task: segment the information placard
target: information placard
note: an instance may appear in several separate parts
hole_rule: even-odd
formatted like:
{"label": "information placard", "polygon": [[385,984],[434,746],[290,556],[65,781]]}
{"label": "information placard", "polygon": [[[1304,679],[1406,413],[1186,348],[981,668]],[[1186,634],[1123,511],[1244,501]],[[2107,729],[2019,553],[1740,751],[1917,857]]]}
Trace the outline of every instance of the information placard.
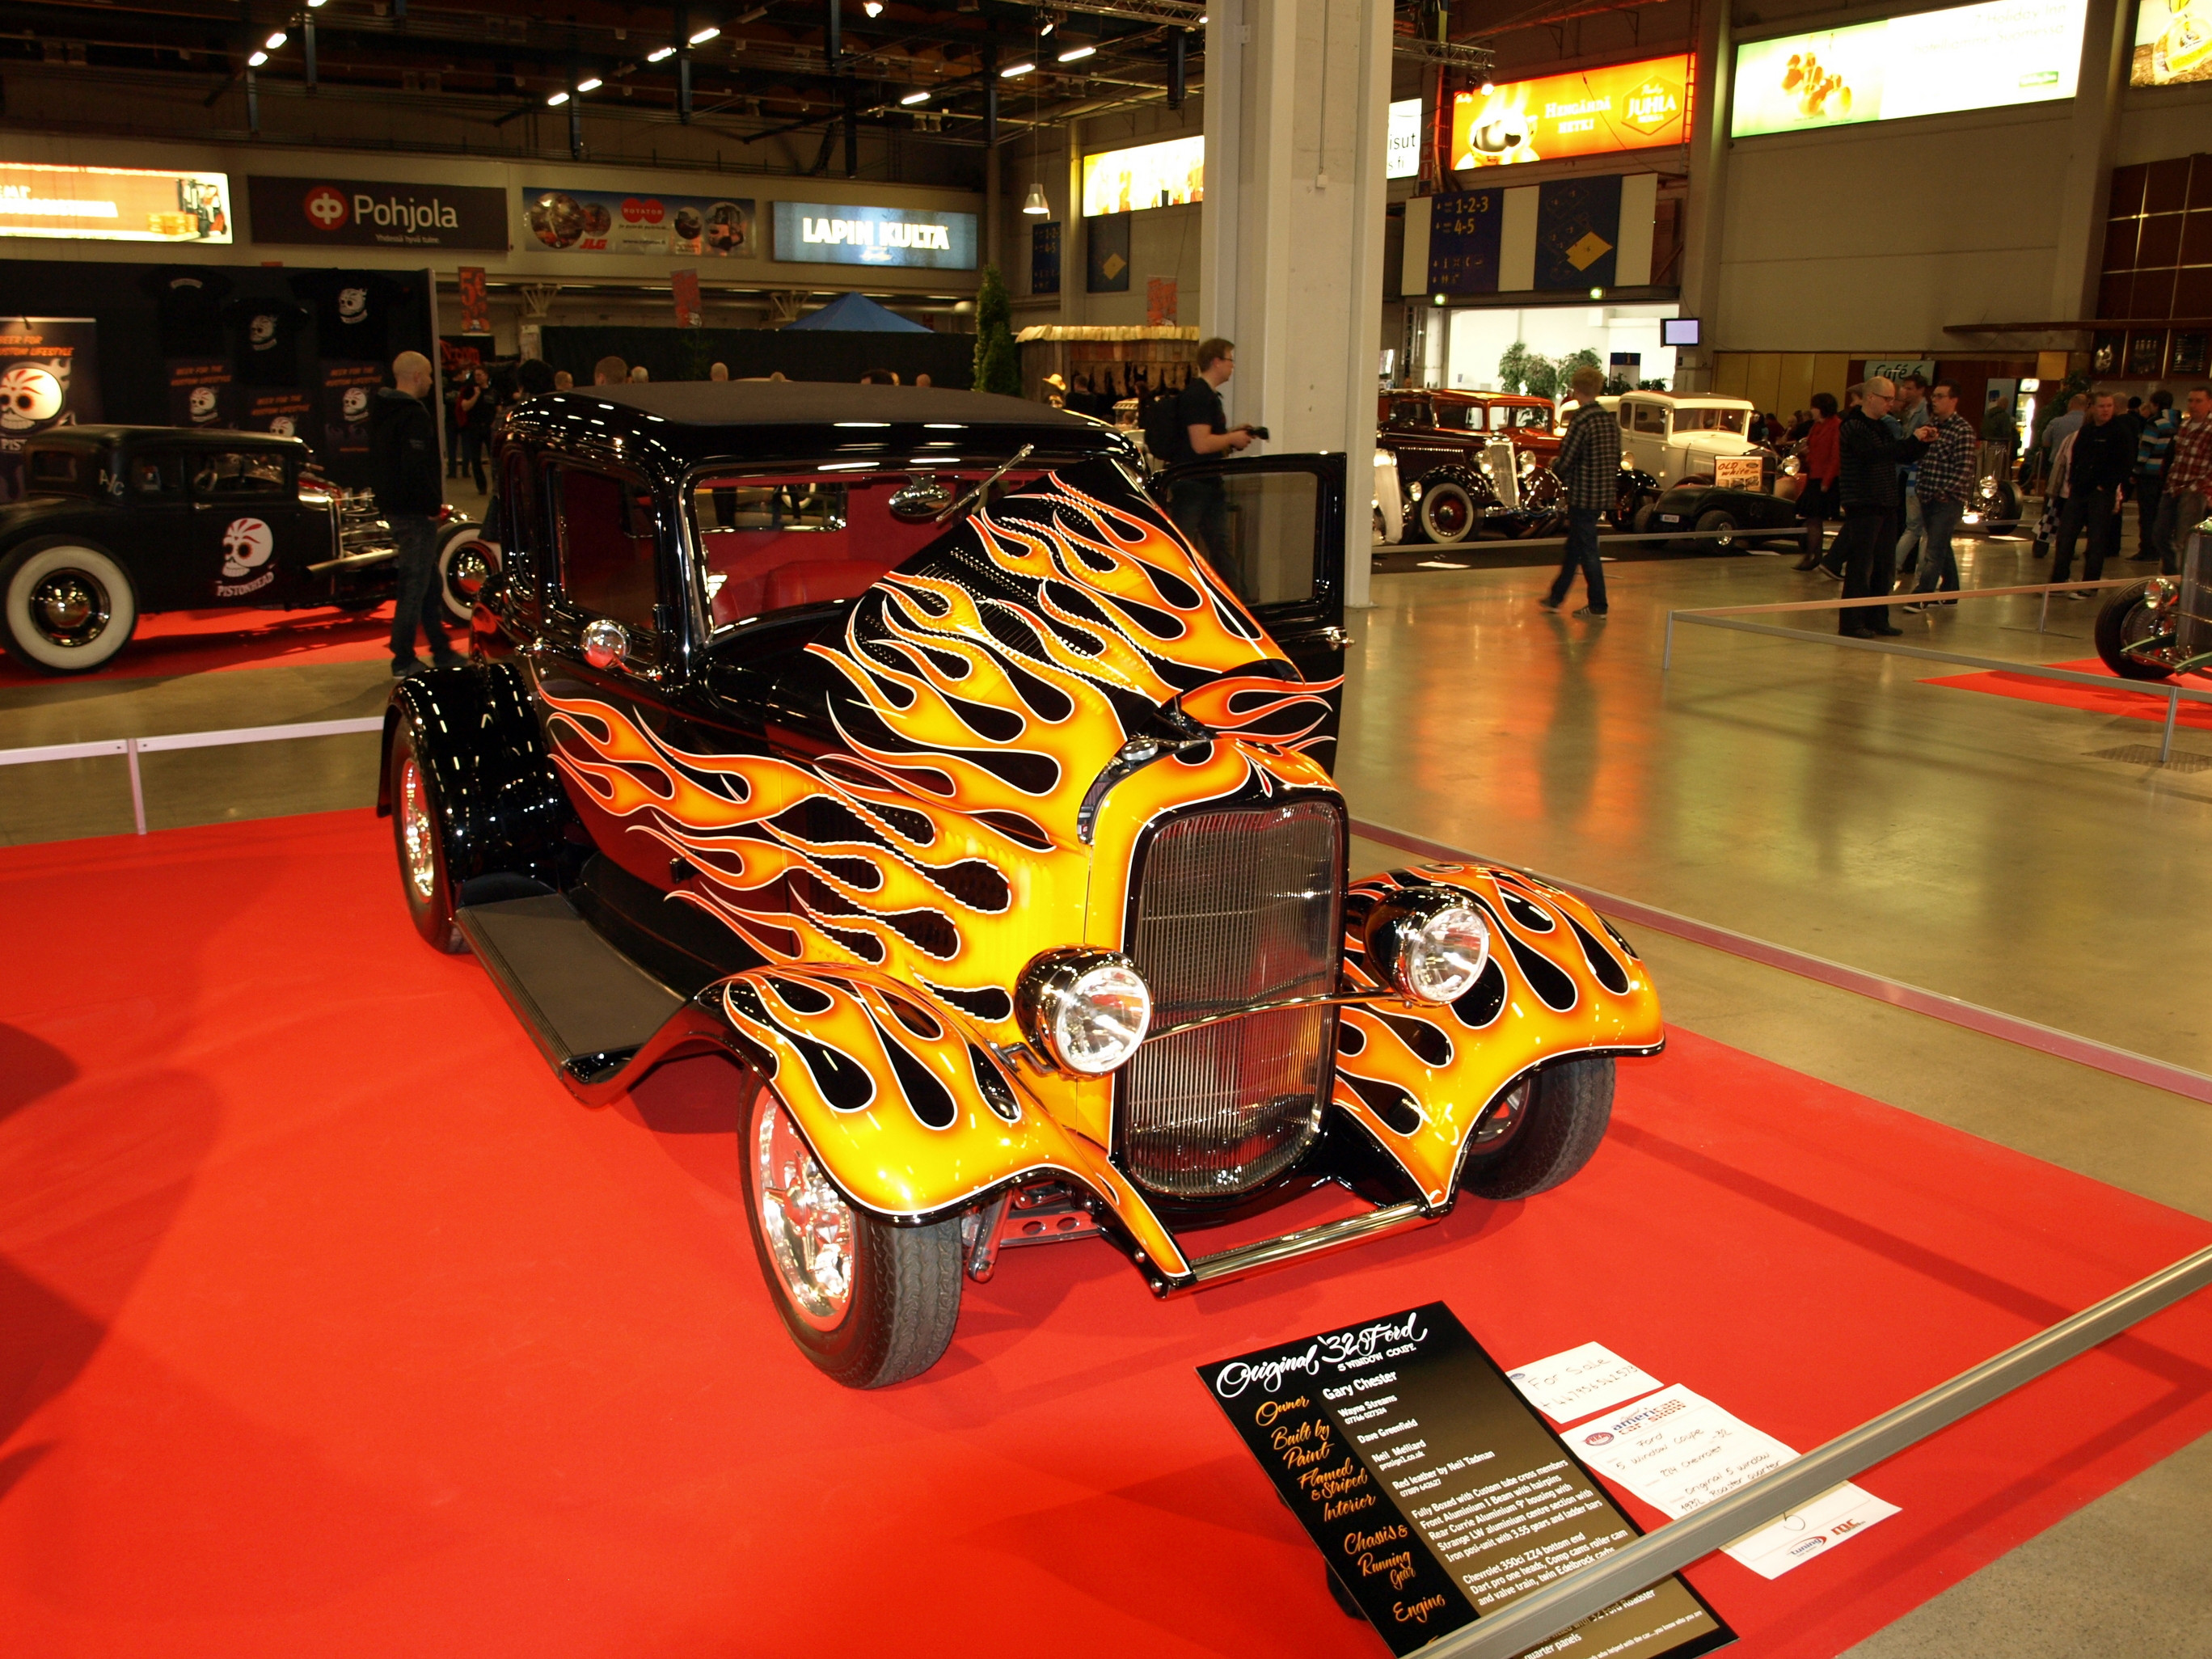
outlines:
{"label": "information placard", "polygon": [[1761,457],[1755,455],[1717,457],[1714,460],[1715,483],[1718,488],[1757,491],[1762,482],[1764,464]]}
{"label": "information placard", "polygon": [[[1625,1547],[1639,1530],[1620,1511],[1443,1303],[1435,1303],[1198,1368],[1209,1390],[1322,1552],[1331,1571],[1395,1653],[1403,1656]],[[1734,1633],[1686,1583],[1673,1577],[1602,1610],[1576,1627],[1571,1651],[1625,1659],[1691,1659],[1734,1642]]]}

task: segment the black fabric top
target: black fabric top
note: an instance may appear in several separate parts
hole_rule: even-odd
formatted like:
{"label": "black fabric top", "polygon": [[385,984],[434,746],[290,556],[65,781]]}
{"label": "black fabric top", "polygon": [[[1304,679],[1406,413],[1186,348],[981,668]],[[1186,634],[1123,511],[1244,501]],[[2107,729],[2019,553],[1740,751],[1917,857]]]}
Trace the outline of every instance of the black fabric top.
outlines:
{"label": "black fabric top", "polygon": [[1097,429],[1094,421],[1019,398],[950,389],[802,381],[687,381],[582,387],[551,397],[554,403],[594,400],[615,404],[672,422],[705,426],[787,426],[851,422],[1048,427]]}

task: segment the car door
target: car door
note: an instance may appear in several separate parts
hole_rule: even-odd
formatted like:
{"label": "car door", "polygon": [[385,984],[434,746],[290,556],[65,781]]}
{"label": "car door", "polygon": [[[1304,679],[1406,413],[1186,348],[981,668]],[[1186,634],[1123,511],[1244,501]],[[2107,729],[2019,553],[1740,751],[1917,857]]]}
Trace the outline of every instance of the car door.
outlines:
{"label": "car door", "polygon": [[[1349,642],[1344,623],[1346,483],[1342,454],[1290,454],[1247,459],[1207,459],[1169,469],[1153,480],[1154,492],[1195,542],[1200,537],[1188,525],[1210,526],[1224,544],[1199,550],[1263,625],[1282,652],[1305,680],[1328,685],[1326,724],[1301,744],[1331,765],[1340,719],[1345,648]],[[1218,489],[1221,510],[1215,513],[1201,494],[1191,503],[1176,500],[1179,483]]]}
{"label": "car door", "polygon": [[199,519],[189,493],[191,471],[187,454],[174,446],[138,445],[118,459],[123,486],[112,500],[118,516],[106,539],[131,573],[142,613],[201,607],[211,604],[208,564],[198,533]]}
{"label": "car door", "polygon": [[[576,733],[581,724],[603,724],[610,709],[616,723],[647,738],[665,739],[669,719],[667,693],[682,672],[672,576],[673,533],[649,485],[615,467],[563,459],[541,466],[541,496],[549,528],[550,568],[538,572],[538,623],[524,656],[551,750],[577,757],[598,771],[561,766],[562,782],[599,854],[662,892],[673,886],[667,848],[649,836],[630,832],[641,801],[635,779],[592,757]],[[606,738],[619,750],[629,735],[617,729]]]}
{"label": "car door", "polygon": [[208,448],[189,452],[191,523],[187,571],[204,585],[196,604],[216,606],[282,606],[309,602],[322,583],[306,567],[331,557],[327,514],[302,507],[283,451],[241,446],[235,449]]}

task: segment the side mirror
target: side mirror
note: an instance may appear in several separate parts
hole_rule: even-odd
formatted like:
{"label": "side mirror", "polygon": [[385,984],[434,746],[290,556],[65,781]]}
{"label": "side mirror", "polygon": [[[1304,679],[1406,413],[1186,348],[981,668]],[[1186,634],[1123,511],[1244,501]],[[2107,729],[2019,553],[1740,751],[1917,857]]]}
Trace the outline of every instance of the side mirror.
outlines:
{"label": "side mirror", "polygon": [[597,618],[586,624],[580,634],[584,658],[592,667],[601,670],[626,665],[629,641],[627,632],[620,623],[607,618]]}

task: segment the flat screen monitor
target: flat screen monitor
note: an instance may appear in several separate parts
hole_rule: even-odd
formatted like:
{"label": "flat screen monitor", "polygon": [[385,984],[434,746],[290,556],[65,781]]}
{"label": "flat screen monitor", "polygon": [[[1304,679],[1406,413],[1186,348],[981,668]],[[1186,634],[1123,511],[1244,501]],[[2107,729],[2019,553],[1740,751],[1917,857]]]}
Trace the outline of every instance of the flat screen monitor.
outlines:
{"label": "flat screen monitor", "polygon": [[1700,344],[1700,319],[1696,318],[1676,318],[1661,319],[1661,344],[1667,347],[1694,347]]}

